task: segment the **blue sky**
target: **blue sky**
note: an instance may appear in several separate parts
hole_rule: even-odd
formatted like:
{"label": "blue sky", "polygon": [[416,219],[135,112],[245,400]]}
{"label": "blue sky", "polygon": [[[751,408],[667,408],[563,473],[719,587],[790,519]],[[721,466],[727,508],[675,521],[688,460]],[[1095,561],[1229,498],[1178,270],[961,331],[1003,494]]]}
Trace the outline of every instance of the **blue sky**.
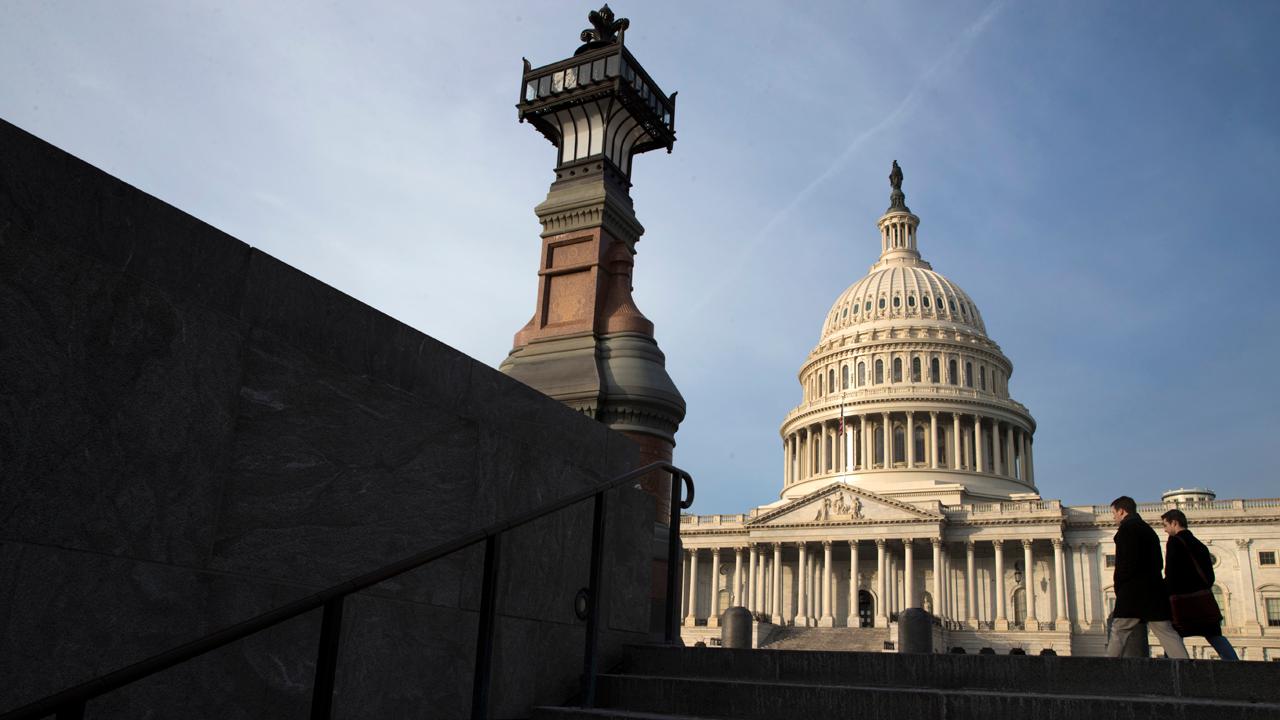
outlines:
{"label": "blue sky", "polygon": [[[1124,492],[1146,501],[1175,486],[1210,486],[1222,497],[1278,496],[1280,294],[1277,290],[1280,169],[1279,2],[1066,2],[618,3],[613,9],[632,20],[627,44],[666,91],[679,90],[675,153],[651,153],[635,161],[633,199],[647,231],[638,247],[635,289],[690,407],[675,456],[699,481],[698,513],[735,512],[775,499],[781,488],[780,420],[801,398],[795,372],[815,343],[829,305],[875,261],[890,162],[899,159],[925,258],[975,298],[992,336],[1015,364],[1010,391],[1037,417],[1036,480],[1044,497],[1101,504]],[[536,131],[514,119],[522,55],[541,65],[572,53],[589,7],[584,3],[260,2],[91,2],[8,0],[0,33],[0,116],[482,361],[497,366],[533,309],[540,230],[532,211],[552,180],[554,150]]]}

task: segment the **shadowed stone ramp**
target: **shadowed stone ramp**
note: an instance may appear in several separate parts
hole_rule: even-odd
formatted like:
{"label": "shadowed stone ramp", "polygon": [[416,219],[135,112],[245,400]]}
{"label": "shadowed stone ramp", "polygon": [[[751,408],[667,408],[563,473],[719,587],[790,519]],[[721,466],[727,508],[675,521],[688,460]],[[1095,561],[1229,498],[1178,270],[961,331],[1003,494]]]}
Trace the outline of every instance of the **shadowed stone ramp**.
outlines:
{"label": "shadowed stone ramp", "polygon": [[888,630],[883,628],[803,628],[787,627],[776,632],[762,647],[774,650],[799,650],[833,652],[883,652],[885,642],[890,639]]}
{"label": "shadowed stone ramp", "polygon": [[945,719],[970,718],[1058,720],[1259,720],[1280,718],[1280,664],[1272,663],[1020,656],[935,655],[649,647],[629,646],[624,666],[599,678],[596,709],[542,707],[535,709],[534,720],[563,720],[573,718],[729,718],[752,720],[842,718]]}

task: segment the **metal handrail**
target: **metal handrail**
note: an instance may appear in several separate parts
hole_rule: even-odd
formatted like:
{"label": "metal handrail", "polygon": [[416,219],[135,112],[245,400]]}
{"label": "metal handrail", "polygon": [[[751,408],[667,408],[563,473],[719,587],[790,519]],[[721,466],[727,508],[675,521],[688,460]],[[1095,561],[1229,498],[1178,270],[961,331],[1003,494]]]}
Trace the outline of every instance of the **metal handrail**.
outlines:
{"label": "metal handrail", "polygon": [[[492,657],[498,565],[498,540],[501,534],[585,500],[594,497],[591,566],[587,591],[587,628],[584,655],[582,705],[589,708],[594,701],[599,600],[603,595],[601,584],[606,492],[653,472],[666,471],[672,476],[664,640],[674,643],[678,608],[676,593],[679,586],[679,512],[692,506],[694,491],[692,476],[671,464],[660,460],[533,510],[496,523],[264,613],[0,715],[0,720],[33,720],[55,714],[58,720],[82,720],[87,701],[321,607],[323,613],[310,716],[314,720],[330,718],[344,600],[350,595],[478,543],[485,542],[485,557],[471,717],[480,720],[487,717],[489,674]],[[682,489],[688,489],[687,497],[682,498]]]}

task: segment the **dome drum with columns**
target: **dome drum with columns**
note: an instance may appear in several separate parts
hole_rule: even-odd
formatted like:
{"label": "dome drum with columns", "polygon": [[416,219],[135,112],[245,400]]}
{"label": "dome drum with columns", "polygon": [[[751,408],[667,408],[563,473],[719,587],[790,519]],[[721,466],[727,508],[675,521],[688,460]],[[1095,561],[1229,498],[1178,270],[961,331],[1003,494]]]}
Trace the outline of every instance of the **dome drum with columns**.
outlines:
{"label": "dome drum with columns", "polygon": [[[824,321],[820,338],[798,373],[803,399],[782,421],[782,489],[779,499],[743,514],[683,516],[680,532],[684,549],[682,636],[686,642],[718,643],[720,614],[730,606],[746,606],[755,616],[755,644],[779,649],[892,650],[899,611],[920,606],[936,616],[935,649],[1102,654],[1111,604],[1115,525],[1108,505],[1069,506],[1039,497],[1034,470],[1034,418],[1010,395],[1011,362],[989,336],[974,300],[920,257],[917,234],[920,219],[906,207],[901,170],[894,162],[889,208],[879,220],[880,256],[867,275],[840,294]],[[1138,512],[1158,529],[1161,512],[1177,506],[1213,554],[1224,631],[1244,659],[1280,659],[1280,499],[1217,500],[1210,489],[1184,488],[1167,492],[1160,503],[1141,503]],[[1215,657],[1204,639],[1187,639],[1192,657]]]}

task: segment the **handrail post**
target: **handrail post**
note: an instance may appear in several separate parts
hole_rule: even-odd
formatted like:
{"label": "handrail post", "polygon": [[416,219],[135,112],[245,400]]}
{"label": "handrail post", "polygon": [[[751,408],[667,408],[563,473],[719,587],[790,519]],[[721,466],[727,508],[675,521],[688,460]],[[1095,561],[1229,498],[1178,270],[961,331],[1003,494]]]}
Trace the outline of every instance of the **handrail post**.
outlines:
{"label": "handrail post", "polygon": [[594,706],[598,658],[597,656],[599,619],[603,596],[602,568],[606,510],[606,491],[595,494],[593,506],[593,524],[588,587],[588,600],[582,695],[581,705],[588,708]]}
{"label": "handrail post", "polygon": [[311,720],[327,720],[331,717],[332,705],[343,615],[344,596],[339,596],[326,602],[323,607],[322,624],[317,657],[310,716]]}
{"label": "handrail post", "polygon": [[679,597],[677,589],[680,575],[680,564],[679,530],[681,503],[681,494],[683,479],[675,472],[671,472],[670,521],[668,543],[666,599],[665,618],[665,643],[670,644],[676,643],[676,616],[679,611]]}
{"label": "handrail post", "polygon": [[496,602],[500,533],[485,538],[485,554],[482,585],[482,593],[478,628],[473,687],[471,716],[472,720],[487,720],[488,712],[488,703],[496,612]]}

